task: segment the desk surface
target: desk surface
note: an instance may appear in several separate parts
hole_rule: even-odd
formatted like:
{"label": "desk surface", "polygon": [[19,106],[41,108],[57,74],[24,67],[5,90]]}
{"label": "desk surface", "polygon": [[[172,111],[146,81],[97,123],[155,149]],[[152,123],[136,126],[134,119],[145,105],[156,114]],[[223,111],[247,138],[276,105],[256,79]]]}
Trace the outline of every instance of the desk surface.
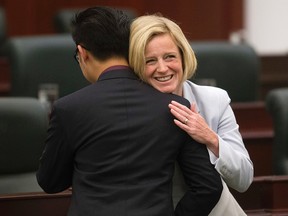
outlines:
{"label": "desk surface", "polygon": [[14,194],[6,195],[0,195],[0,207],[1,215],[18,216],[22,215],[25,216],[27,215],[32,216],[61,216],[66,215],[70,204],[71,196],[71,191],[68,190],[63,192],[55,194],[47,194],[43,192],[25,193]]}

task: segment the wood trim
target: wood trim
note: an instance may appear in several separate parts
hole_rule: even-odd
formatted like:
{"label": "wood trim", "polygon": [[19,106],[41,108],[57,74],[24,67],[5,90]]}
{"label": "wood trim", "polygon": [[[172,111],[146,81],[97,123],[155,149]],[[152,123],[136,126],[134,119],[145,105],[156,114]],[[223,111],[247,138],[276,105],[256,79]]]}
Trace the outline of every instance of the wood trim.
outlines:
{"label": "wood trim", "polygon": [[1,215],[17,216],[22,215],[37,216],[41,215],[42,216],[61,216],[66,215],[70,204],[71,196],[71,191],[68,190],[63,192],[55,194],[47,194],[43,192],[28,193],[16,194],[4,195],[0,195],[0,203]]}
{"label": "wood trim", "polygon": [[[176,5],[174,0],[166,0],[165,4],[161,4],[157,1],[143,0],[134,1],[130,0],[124,0],[120,1],[116,0],[111,0],[107,1],[101,0],[77,0],[73,1],[61,0],[28,0],[24,1],[20,0],[2,0],[4,6],[6,11],[7,21],[7,32],[9,36],[22,35],[45,34],[55,33],[53,26],[53,17],[58,9],[82,7],[83,8],[94,5],[103,5],[135,8],[139,13],[141,15],[148,13],[160,12],[164,15],[178,22],[186,35],[191,40],[228,40],[230,32],[241,27],[243,22],[242,18],[243,8],[238,5],[243,5],[243,0],[233,0],[233,4],[228,0],[214,1],[200,0],[186,0],[178,1]],[[19,25],[19,20],[21,20],[21,25]]]}

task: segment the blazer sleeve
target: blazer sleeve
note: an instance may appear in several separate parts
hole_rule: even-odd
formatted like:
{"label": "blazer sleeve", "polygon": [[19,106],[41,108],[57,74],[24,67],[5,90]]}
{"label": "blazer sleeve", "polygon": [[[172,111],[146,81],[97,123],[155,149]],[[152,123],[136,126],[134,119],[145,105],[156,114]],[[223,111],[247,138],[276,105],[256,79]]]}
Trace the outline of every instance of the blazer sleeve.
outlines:
{"label": "blazer sleeve", "polygon": [[199,86],[187,80],[184,84],[184,91],[186,95],[185,97],[192,103],[196,103],[201,114],[211,129],[217,133],[219,140],[219,155],[218,159],[210,150],[209,152],[211,163],[214,163],[216,169],[220,174],[228,186],[240,192],[243,192],[247,190],[253,181],[254,171],[253,165],[248,152],[244,145],[242,137],[239,131],[239,125],[238,125],[233,111],[230,105],[231,101],[227,91],[216,87],[204,86]]}
{"label": "blazer sleeve", "polygon": [[73,166],[73,158],[70,147],[69,147],[66,136],[65,129],[60,118],[58,114],[58,110],[54,106],[51,114],[50,119],[49,127],[47,133],[47,138],[45,144],[44,150],[40,159],[40,165],[36,175],[38,183],[43,190],[47,193],[57,193],[69,188],[72,184]]}
{"label": "blazer sleeve", "polygon": [[175,216],[184,216],[189,215],[198,216],[208,215],[217,203],[220,198],[223,188],[221,180],[219,173],[215,170],[214,166],[210,163],[208,151],[205,145],[200,144],[189,138],[190,141],[184,145],[178,157],[178,162],[188,188],[183,197],[176,206],[175,211]]}
{"label": "blazer sleeve", "polygon": [[233,111],[230,105],[230,99],[225,91],[225,94],[220,95],[219,102],[219,119],[216,131],[218,135],[219,141],[219,158],[216,158],[214,154],[209,152],[211,161],[215,166],[216,170],[220,173],[223,179],[227,184],[230,187],[240,192],[246,191],[252,183],[254,174],[253,164],[250,158],[247,150],[244,145],[242,137],[239,131],[239,125],[238,125]]}

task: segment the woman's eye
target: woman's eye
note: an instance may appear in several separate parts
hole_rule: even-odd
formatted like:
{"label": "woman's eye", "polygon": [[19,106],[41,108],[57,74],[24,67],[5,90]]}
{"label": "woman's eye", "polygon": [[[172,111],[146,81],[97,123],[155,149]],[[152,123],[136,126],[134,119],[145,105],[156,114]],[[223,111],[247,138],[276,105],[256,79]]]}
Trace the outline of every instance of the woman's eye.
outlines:
{"label": "woman's eye", "polygon": [[166,59],[174,59],[175,57],[175,55],[168,55],[167,54]]}
{"label": "woman's eye", "polygon": [[146,62],[146,64],[151,64],[155,62],[155,60],[153,59],[147,59]]}

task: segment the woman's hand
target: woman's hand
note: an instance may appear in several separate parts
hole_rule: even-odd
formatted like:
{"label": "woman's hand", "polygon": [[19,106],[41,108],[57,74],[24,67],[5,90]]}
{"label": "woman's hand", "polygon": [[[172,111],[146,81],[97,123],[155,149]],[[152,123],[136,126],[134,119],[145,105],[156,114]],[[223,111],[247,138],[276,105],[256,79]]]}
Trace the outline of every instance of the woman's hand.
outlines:
{"label": "woman's hand", "polygon": [[188,133],[192,138],[198,142],[206,145],[215,155],[215,156],[219,157],[219,142],[217,134],[211,129],[209,127],[203,117],[196,111],[196,107],[195,103],[191,105],[191,109],[190,109],[183,105],[175,101],[172,101],[169,105],[170,110],[176,119],[174,119],[175,124]]}

